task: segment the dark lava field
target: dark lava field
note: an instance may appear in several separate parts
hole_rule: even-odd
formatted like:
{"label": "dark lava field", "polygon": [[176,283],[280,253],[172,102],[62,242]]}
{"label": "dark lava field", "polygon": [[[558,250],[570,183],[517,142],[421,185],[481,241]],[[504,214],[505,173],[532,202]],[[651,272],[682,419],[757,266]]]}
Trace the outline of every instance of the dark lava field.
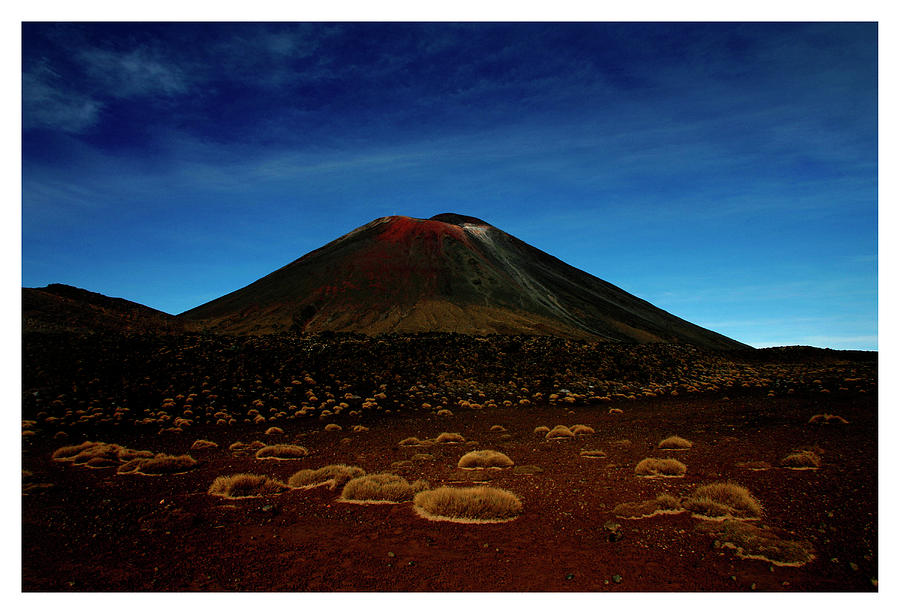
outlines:
{"label": "dark lava field", "polygon": [[[22,424],[22,589],[33,591],[877,591],[877,354],[803,348],[715,351],[684,345],[595,343],[547,337],[441,334],[370,336],[345,334],[256,336],[24,333],[23,341]],[[411,496],[388,503],[361,505],[330,486],[288,487],[295,473],[337,464],[353,466],[366,474],[389,473],[429,489],[489,486],[514,494],[521,505],[501,522],[462,524],[425,518]],[[712,513],[701,489],[723,482],[746,490],[759,507],[752,513]],[[244,473],[270,478],[279,488],[249,496],[227,497],[209,491],[217,478]],[[472,450],[496,450],[510,459],[510,466],[466,471],[458,461]],[[133,471],[152,456],[191,457],[176,469]],[[677,460],[675,473],[645,474],[638,467],[648,458]],[[259,454],[264,446],[304,450],[294,458]],[[673,435],[688,441],[674,450],[660,444]]]}

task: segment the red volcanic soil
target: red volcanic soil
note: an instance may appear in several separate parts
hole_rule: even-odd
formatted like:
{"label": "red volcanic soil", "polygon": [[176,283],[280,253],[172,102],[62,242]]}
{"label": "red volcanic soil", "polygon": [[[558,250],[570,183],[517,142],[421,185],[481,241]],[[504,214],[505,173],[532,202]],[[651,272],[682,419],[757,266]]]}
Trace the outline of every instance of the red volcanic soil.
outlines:
{"label": "red volcanic soil", "polygon": [[[365,431],[325,431],[322,423],[282,422],[283,435],[265,435],[268,424],[207,425],[159,435],[112,427],[93,433],[94,439],[155,452],[184,455],[200,437],[219,443],[219,448],[192,453],[201,465],[185,474],[167,476],[117,475],[115,469],[90,469],[52,461],[51,452],[65,443],[37,435],[23,441],[23,586],[24,591],[750,591],[876,591],[876,399],[874,394],[779,394],[773,397],[757,390],[724,401],[721,394],[639,399],[614,403],[623,413],[609,414],[610,404],[455,411],[451,418],[425,411],[373,419]],[[418,517],[411,505],[354,505],[337,501],[337,493],[321,487],[254,499],[228,500],[206,494],[215,477],[246,471],[285,480],[297,470],[337,463],[355,464],[370,472],[387,471],[440,486],[484,481],[517,494],[524,506],[521,515],[510,523],[477,525],[434,522]],[[634,520],[618,518],[611,512],[617,504],[653,498],[662,492],[684,497],[700,484],[730,479],[748,488],[761,502],[765,515],[753,525],[770,527],[783,537],[810,542],[815,558],[801,567],[774,566],[765,561],[739,558],[736,552],[697,529],[701,521],[686,513]],[[257,440],[269,443],[297,443],[311,451],[307,459],[271,461],[231,455],[229,444]],[[679,479],[644,479],[634,476],[634,465],[647,456],[676,457],[687,465],[687,475]],[[455,465],[466,451],[487,448],[504,452],[517,464],[513,469],[462,472]],[[818,446],[823,465],[818,470],[796,471],[777,467],[781,458],[799,446]],[[532,430],[558,424],[591,426],[596,434],[549,442]],[[442,432],[460,432],[470,443],[407,448],[396,445],[405,437],[433,438]],[[673,434],[694,442],[688,451],[659,452],[655,444]],[[810,416],[825,412],[842,416],[849,424],[808,424]],[[775,468],[754,472],[737,464],[763,460]],[[606,458],[581,458],[580,449],[605,450]],[[541,473],[520,473],[527,464],[541,467]],[[433,455],[433,459],[411,460],[416,453]]]}

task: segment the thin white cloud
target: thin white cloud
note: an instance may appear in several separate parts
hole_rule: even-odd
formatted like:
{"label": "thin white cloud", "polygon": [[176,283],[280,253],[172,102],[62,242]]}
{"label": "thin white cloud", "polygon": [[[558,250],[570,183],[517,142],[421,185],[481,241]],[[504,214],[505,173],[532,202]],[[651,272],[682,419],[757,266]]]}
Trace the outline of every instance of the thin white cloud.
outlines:
{"label": "thin white cloud", "polygon": [[30,71],[22,72],[22,105],[23,129],[27,130],[39,128],[46,128],[75,134],[83,132],[95,124],[103,107],[101,103],[62,84],[57,74],[44,65],[39,65]]}
{"label": "thin white cloud", "polygon": [[123,53],[93,48],[82,51],[79,57],[83,63],[85,72],[93,79],[104,86],[104,95],[121,98],[150,95],[164,95],[169,96],[183,93],[188,90],[188,81],[184,71],[176,65],[165,60],[157,54],[147,49],[139,47]]}

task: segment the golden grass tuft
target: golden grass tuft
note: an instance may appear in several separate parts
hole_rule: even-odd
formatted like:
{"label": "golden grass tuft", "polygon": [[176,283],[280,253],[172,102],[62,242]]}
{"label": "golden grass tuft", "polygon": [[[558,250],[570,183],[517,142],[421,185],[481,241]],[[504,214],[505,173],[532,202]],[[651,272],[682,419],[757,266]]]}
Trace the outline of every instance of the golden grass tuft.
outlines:
{"label": "golden grass tuft", "polygon": [[618,408],[610,408],[608,412],[610,415],[623,414],[623,410],[622,410]]}
{"label": "golden grass tuft", "polygon": [[120,474],[126,474],[137,473],[147,475],[158,475],[182,473],[186,472],[194,468],[198,463],[194,458],[188,455],[183,455],[175,456],[162,454],[158,454],[150,458],[135,458],[120,466],[117,472]]}
{"label": "golden grass tuft", "polygon": [[539,426],[534,429],[534,434],[545,434],[549,432],[550,428],[546,426]]}
{"label": "golden grass tuft", "polygon": [[821,458],[813,450],[797,450],[786,456],[780,462],[781,466],[790,469],[801,470],[818,469],[821,465]]}
{"label": "golden grass tuft", "polygon": [[409,437],[400,441],[398,445],[403,446],[419,446],[426,445],[427,442],[419,439],[416,437]]}
{"label": "golden grass tuft", "polygon": [[217,443],[208,440],[198,439],[192,444],[190,449],[195,451],[199,450],[203,450],[215,448],[219,447]]}
{"label": "golden grass tuft", "polygon": [[636,465],[635,470],[636,475],[644,477],[654,477],[671,478],[684,476],[687,468],[685,464],[675,459],[671,458],[662,459],[656,458],[645,458]]}
{"label": "golden grass tuft", "polygon": [[761,560],[777,566],[799,567],[815,559],[812,546],[809,542],[784,539],[770,529],[735,520],[726,519],[722,522],[705,521],[697,525],[696,530],[714,537],[716,546],[734,549],[739,558]]}
{"label": "golden grass tuft", "polygon": [[332,432],[342,431],[343,430],[341,426],[337,424],[333,423],[328,423],[324,428],[325,431]]}
{"label": "golden grass tuft", "polygon": [[328,484],[331,490],[341,487],[352,479],[365,475],[365,471],[358,467],[338,464],[325,466],[315,470],[309,469],[300,470],[289,478],[287,484],[293,488],[310,488]]}
{"label": "golden grass tuft", "polygon": [[436,520],[467,523],[490,523],[511,521],[518,516],[522,508],[522,503],[516,495],[506,490],[484,486],[460,488],[443,487],[418,493],[414,499],[414,508],[421,517],[431,520]]}
{"label": "golden grass tuft", "polygon": [[684,507],[692,512],[694,516],[714,519],[728,517],[739,519],[759,519],[762,515],[762,507],[758,500],[752,495],[748,489],[733,482],[719,482],[699,486],[692,495],[683,501]]}
{"label": "golden grass tuft", "polygon": [[265,435],[280,435],[284,434],[284,430],[280,428],[275,426],[272,426],[265,431]]}
{"label": "golden grass tuft", "polygon": [[744,461],[736,463],[737,467],[753,471],[760,471],[769,470],[773,468],[771,464],[765,461]]}
{"label": "golden grass tuft", "polygon": [[80,444],[69,446],[64,446],[54,451],[51,456],[52,459],[59,462],[63,462],[72,461],[80,453],[88,449],[98,446],[105,445],[101,442],[86,441]]}
{"label": "golden grass tuft", "polygon": [[849,421],[838,415],[834,415],[825,413],[812,416],[807,423],[814,424],[849,424]]}
{"label": "golden grass tuft", "polygon": [[257,459],[289,460],[302,458],[308,455],[308,450],[301,446],[286,444],[276,444],[278,445],[266,446],[257,450],[255,455]]}
{"label": "golden grass tuft", "polygon": [[287,486],[268,477],[254,474],[241,473],[229,476],[220,476],[216,478],[208,490],[208,494],[230,498],[245,498],[279,494],[287,490]]}
{"label": "golden grass tuft", "polygon": [[356,433],[369,431],[369,428],[365,426],[361,425],[353,425],[352,428],[352,432]]}
{"label": "golden grass tuft", "polygon": [[506,432],[507,429],[501,425],[497,424],[490,426],[490,431],[497,432]]}
{"label": "golden grass tuft", "polygon": [[692,447],[692,442],[684,438],[677,436],[670,436],[659,442],[658,447],[659,449],[670,450],[686,450]]}
{"label": "golden grass tuft", "polygon": [[514,462],[506,455],[500,452],[492,450],[475,450],[467,453],[460,458],[457,467],[464,469],[503,468],[513,466]]}
{"label": "golden grass tuft", "polygon": [[617,516],[624,518],[629,518],[633,519],[646,518],[662,514],[676,514],[686,511],[682,505],[681,500],[673,496],[666,494],[661,494],[654,499],[637,502],[619,504],[613,509],[613,513]]}
{"label": "golden grass tuft", "polygon": [[411,500],[416,493],[429,488],[428,483],[420,479],[411,484],[403,477],[388,473],[366,475],[351,479],[343,488],[340,499],[349,502],[380,503],[397,503]]}
{"label": "golden grass tuft", "polygon": [[463,443],[465,442],[465,438],[461,434],[457,433],[451,433],[443,432],[436,437],[435,440],[438,443],[452,444]]}
{"label": "golden grass tuft", "polygon": [[563,439],[572,438],[575,436],[573,432],[567,426],[563,425],[557,425],[552,429],[546,433],[545,438],[548,439]]}
{"label": "golden grass tuft", "polygon": [[570,427],[571,432],[576,436],[581,435],[586,435],[595,434],[595,430],[591,427],[581,424],[577,424]]}
{"label": "golden grass tuft", "polygon": [[454,415],[452,411],[448,409],[441,409],[436,412],[437,417],[438,416],[445,417],[451,417]]}
{"label": "golden grass tuft", "polygon": [[606,453],[602,450],[598,449],[592,450],[581,450],[578,455],[585,458],[602,458],[606,457]]}

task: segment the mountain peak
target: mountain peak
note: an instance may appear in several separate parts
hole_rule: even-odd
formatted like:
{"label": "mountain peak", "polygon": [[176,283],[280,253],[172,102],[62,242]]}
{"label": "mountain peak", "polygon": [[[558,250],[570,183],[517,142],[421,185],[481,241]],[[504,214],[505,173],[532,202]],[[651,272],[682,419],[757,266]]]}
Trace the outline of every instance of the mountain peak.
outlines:
{"label": "mountain peak", "polygon": [[489,224],[478,218],[470,216],[454,213],[441,213],[430,218],[429,220],[438,221],[458,226],[463,224],[472,225],[489,226]]}

